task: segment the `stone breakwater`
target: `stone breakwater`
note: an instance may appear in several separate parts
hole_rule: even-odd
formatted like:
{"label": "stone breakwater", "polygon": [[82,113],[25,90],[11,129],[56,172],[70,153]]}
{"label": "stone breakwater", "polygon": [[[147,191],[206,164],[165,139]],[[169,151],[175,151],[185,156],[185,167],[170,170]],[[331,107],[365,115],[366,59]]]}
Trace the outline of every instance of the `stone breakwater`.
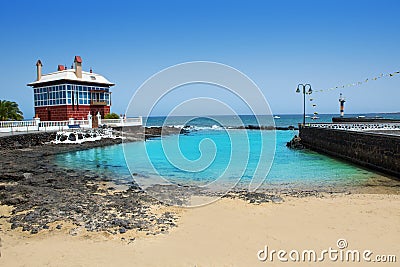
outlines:
{"label": "stone breakwater", "polygon": [[324,128],[312,127],[304,127],[300,129],[301,143],[304,147],[352,162],[361,166],[389,174],[398,179],[400,176],[400,135],[395,135],[374,133]]}
{"label": "stone breakwater", "polygon": [[232,129],[239,129],[256,130],[298,130],[298,128],[294,126],[281,127],[277,126],[271,126],[249,125],[245,125],[247,126],[231,127],[228,128]]}

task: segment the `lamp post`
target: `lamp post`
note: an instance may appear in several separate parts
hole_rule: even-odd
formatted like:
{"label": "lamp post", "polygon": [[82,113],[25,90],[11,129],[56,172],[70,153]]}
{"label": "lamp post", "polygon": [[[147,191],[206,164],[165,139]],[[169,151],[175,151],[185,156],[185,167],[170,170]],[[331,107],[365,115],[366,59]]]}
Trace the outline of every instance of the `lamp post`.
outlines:
{"label": "lamp post", "polygon": [[[301,89],[302,87],[303,97],[304,95],[303,110],[303,126],[305,126],[305,122],[306,106],[306,94],[310,94],[312,93],[312,89],[310,84],[298,84],[296,91],[296,93],[301,93],[300,87]],[[309,89],[306,91],[307,86]]]}

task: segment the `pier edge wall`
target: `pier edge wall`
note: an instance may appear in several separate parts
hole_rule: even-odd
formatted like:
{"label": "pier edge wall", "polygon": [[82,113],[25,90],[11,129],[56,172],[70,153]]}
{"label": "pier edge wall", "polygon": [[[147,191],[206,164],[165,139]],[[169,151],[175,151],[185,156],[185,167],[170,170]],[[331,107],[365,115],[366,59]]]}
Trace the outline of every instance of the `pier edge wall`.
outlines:
{"label": "pier edge wall", "polygon": [[400,136],[369,133],[313,127],[300,127],[299,132],[302,143],[306,148],[329,155],[375,170],[389,174],[400,179]]}

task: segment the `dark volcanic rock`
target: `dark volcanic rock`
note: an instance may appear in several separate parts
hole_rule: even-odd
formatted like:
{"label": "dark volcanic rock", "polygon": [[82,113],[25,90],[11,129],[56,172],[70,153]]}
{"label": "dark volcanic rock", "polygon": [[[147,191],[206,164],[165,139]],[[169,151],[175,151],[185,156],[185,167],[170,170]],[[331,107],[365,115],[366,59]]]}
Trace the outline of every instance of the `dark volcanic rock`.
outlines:
{"label": "dark volcanic rock", "polygon": [[[9,205],[14,207],[11,215],[8,219],[12,229],[22,228],[22,230],[35,234],[44,229],[48,229],[50,224],[55,222],[66,221],[91,231],[107,231],[114,234],[132,229],[154,233],[160,227],[153,218],[163,217],[150,213],[150,206],[159,202],[150,197],[133,182],[127,183],[128,189],[121,193],[112,193],[115,186],[109,187],[100,194],[99,183],[114,179],[102,170],[96,171],[73,169],[66,169],[53,164],[53,158],[56,154],[121,143],[121,139],[103,139],[97,142],[87,142],[77,145],[57,145],[51,144],[35,146],[31,142],[28,148],[18,149],[14,144],[6,149],[0,150],[0,182],[5,183],[0,186],[0,204]],[[62,229],[62,225],[58,224],[55,229]],[[174,227],[175,223],[168,226]],[[178,129],[173,130],[179,133]]]}
{"label": "dark volcanic rock", "polygon": [[295,135],[291,141],[287,142],[286,146],[293,149],[303,149],[304,147],[302,143],[301,142],[301,138],[296,135]]}

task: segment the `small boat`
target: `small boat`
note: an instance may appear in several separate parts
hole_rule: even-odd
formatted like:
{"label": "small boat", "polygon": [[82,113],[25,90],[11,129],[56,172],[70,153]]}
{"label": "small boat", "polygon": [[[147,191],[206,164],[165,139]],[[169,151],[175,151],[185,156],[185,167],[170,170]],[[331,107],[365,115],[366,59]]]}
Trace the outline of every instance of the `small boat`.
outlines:
{"label": "small boat", "polygon": [[275,115],[273,118],[276,119],[280,119],[280,116]]}
{"label": "small boat", "polygon": [[313,120],[319,119],[319,117],[318,116],[314,116],[310,118]]}

